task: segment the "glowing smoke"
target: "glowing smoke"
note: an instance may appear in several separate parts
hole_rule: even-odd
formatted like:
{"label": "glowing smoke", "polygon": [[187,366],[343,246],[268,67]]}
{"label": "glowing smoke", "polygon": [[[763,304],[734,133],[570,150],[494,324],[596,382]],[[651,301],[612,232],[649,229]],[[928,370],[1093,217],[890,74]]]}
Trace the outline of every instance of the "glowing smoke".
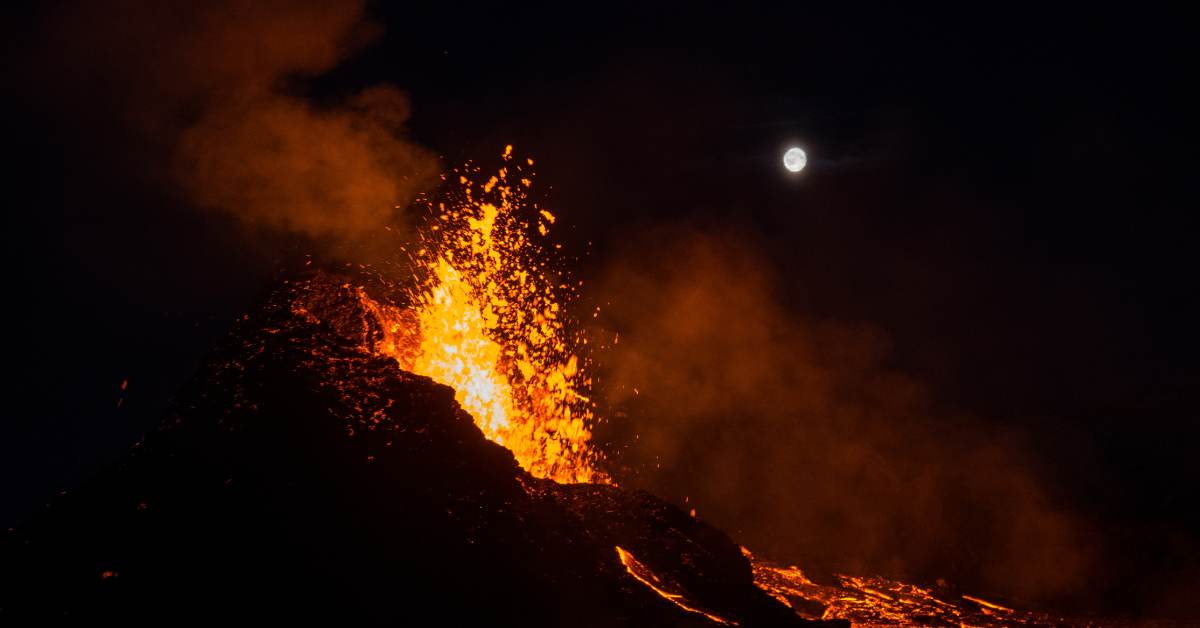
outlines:
{"label": "glowing smoke", "polygon": [[28,69],[46,101],[64,112],[67,122],[113,130],[91,138],[101,159],[123,159],[125,168],[144,170],[166,187],[178,186],[197,206],[230,212],[249,226],[282,230],[341,245],[357,245],[383,227],[397,225],[399,210],[436,176],[438,164],[430,153],[407,139],[403,125],[409,114],[408,99],[394,85],[374,86],[335,102],[315,102],[302,95],[302,79],[325,73],[381,34],[382,27],[364,18],[364,2],[353,0],[278,3],[223,0],[171,3],[136,0],[87,0],[64,5],[48,20],[42,45]]}
{"label": "glowing smoke", "polygon": [[1054,506],[1044,492],[1018,438],[969,415],[938,408],[923,384],[887,367],[887,337],[870,325],[807,319],[789,314],[773,297],[770,266],[726,225],[709,229],[675,226],[638,236],[600,289],[605,327],[619,332],[619,341],[602,356],[608,402],[629,412],[607,428],[616,441],[629,446],[622,460],[635,471],[622,479],[695,507],[700,517],[726,529],[749,548],[801,564],[810,559],[831,568],[945,579],[1029,599],[1069,597],[1084,593],[1093,563],[1091,529],[1070,512]]}

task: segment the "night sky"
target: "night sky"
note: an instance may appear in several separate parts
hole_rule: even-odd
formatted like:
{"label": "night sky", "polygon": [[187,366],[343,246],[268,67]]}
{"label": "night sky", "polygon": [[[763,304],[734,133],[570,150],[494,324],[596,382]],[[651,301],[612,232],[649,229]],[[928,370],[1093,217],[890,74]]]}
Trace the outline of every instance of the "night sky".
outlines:
{"label": "night sky", "polygon": [[[383,110],[356,95],[372,85],[398,86],[412,110],[382,163],[413,176],[395,198],[433,190],[427,176],[468,162],[495,171],[506,145],[535,162],[535,200],[560,218],[550,237],[563,246],[565,268],[585,284],[575,305],[597,338],[619,332],[621,341],[597,355],[604,393],[597,432],[619,481],[691,507],[739,541],[790,562],[954,581],[1034,605],[1134,616],[1200,615],[1200,330],[1200,221],[1196,209],[1192,20],[1143,7],[942,9],[824,3],[795,4],[786,10],[741,4],[611,7],[375,3],[365,27],[352,3],[344,29],[299,20],[261,31],[282,49],[333,36],[332,57],[273,66],[206,39],[204,27],[163,9],[143,18],[144,2],[10,3],[0,11],[4,57],[5,368],[0,447],[0,524],[7,528],[97,471],[146,434],[209,349],[271,281],[310,258],[341,264],[363,248],[320,232],[320,205],[283,223],[219,190],[226,174],[203,159],[258,150],[235,123],[237,99],[367,116]],[[807,150],[810,164],[796,176],[783,171],[782,153],[795,144]],[[256,36],[254,16],[218,26]],[[300,3],[287,11],[312,14],[320,3]],[[228,2],[192,3],[219,13]]]}

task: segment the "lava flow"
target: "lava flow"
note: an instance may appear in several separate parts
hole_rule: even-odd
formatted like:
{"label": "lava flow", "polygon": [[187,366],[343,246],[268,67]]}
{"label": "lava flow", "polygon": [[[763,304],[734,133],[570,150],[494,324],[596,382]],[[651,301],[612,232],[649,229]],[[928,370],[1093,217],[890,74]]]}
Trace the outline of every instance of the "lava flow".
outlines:
{"label": "lava flow", "polygon": [[743,547],[743,552],[753,566],[755,584],[806,618],[848,621],[854,627],[934,626],[944,628],[1034,628],[1124,628],[1128,626],[1174,626],[1169,622],[1142,622],[1089,618],[1070,618],[1013,609],[977,598],[952,592],[940,582],[936,587],[922,587],[878,576],[832,575],[833,581],[821,584],[811,581],[797,566],[785,567],[754,556]]}
{"label": "lava flow", "polygon": [[[487,437],[511,450],[521,465],[534,476],[565,482],[601,481],[605,478],[594,466],[596,455],[589,445],[592,402],[584,393],[592,385],[584,370],[587,360],[580,350],[586,342],[577,331],[572,337],[563,307],[572,290],[553,268],[548,268],[525,213],[536,219],[538,233],[544,237],[556,217],[526,202],[531,175],[514,163],[478,187],[465,176],[458,178],[462,188],[454,203],[438,203],[435,222],[426,233],[421,248],[411,256],[417,288],[411,291],[412,311],[379,304],[362,295],[366,305],[384,322],[385,336],[375,350],[398,361],[404,368],[455,388],[457,401],[467,410]],[[512,146],[507,147],[504,158],[510,160]]]}
{"label": "lava flow", "polygon": [[732,623],[701,608],[697,601],[684,589],[668,577],[656,573],[647,567],[628,551],[618,546],[615,548],[628,573],[664,598],[674,603],[685,610],[700,614],[713,621],[720,624],[728,624]]}

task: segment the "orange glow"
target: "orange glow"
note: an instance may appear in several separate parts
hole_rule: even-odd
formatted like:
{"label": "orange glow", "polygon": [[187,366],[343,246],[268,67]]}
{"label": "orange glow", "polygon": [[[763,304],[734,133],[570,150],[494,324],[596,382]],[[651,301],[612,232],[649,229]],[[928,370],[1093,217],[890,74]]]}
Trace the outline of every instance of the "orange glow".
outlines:
{"label": "orange glow", "polygon": [[964,595],[963,598],[976,603],[987,609],[1010,613],[1014,610],[985,601],[980,599]]}
{"label": "orange glow", "polygon": [[694,599],[679,585],[667,577],[658,575],[639,561],[629,552],[618,546],[614,549],[616,549],[621,561],[632,576],[652,589],[660,595],[686,610],[701,614],[718,623],[737,625],[737,622],[730,622],[700,609]]}
{"label": "orange glow", "polygon": [[529,181],[511,182],[506,168],[479,186],[460,173],[461,200],[451,206],[441,202],[436,209],[438,220],[426,233],[423,245],[413,258],[418,286],[411,295],[412,311],[379,305],[360,292],[365,304],[385,322],[385,337],[376,350],[397,359],[405,368],[455,388],[458,401],[488,438],[510,449],[522,467],[535,476],[569,483],[605,480],[594,468],[595,455],[589,445],[592,402],[584,393],[590,388],[580,334],[571,335],[561,299],[570,295],[566,285],[538,254],[541,250],[523,217],[537,221],[537,231],[544,237],[555,218],[549,211],[526,211],[524,188]]}
{"label": "orange glow", "polygon": [[[934,590],[879,577],[833,576],[839,584],[817,585],[794,566],[786,568],[754,557],[749,551],[742,549],[753,566],[755,585],[790,606],[797,597],[818,604],[817,608],[825,607],[824,614],[817,619],[847,619],[855,628],[873,626],[959,626],[963,628],[1010,628],[1014,626],[1033,626],[1062,625],[1065,620],[1042,613],[1017,611],[970,596],[937,595]],[[808,610],[796,609],[811,617]],[[1093,625],[1089,622],[1079,625]]]}

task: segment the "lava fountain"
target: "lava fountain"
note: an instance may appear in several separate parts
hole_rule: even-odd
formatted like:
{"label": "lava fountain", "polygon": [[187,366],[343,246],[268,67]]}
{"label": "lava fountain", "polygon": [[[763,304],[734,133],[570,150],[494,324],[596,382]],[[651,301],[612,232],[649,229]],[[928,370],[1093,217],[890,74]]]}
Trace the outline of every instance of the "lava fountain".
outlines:
{"label": "lava fountain", "polygon": [[407,288],[410,309],[382,305],[361,293],[365,303],[384,323],[384,336],[375,351],[394,358],[406,369],[455,388],[458,401],[488,438],[510,449],[522,466],[534,476],[569,483],[603,481],[606,477],[596,468],[597,452],[588,445],[593,409],[582,330],[573,330],[564,306],[577,286],[568,286],[563,274],[554,269],[536,238],[545,237],[556,217],[529,201],[532,159],[523,166],[512,162],[510,145],[503,156],[508,164],[480,186],[467,177],[479,171],[458,170],[460,188],[449,195],[454,200],[432,206],[435,218],[417,251],[409,253],[415,288]]}

